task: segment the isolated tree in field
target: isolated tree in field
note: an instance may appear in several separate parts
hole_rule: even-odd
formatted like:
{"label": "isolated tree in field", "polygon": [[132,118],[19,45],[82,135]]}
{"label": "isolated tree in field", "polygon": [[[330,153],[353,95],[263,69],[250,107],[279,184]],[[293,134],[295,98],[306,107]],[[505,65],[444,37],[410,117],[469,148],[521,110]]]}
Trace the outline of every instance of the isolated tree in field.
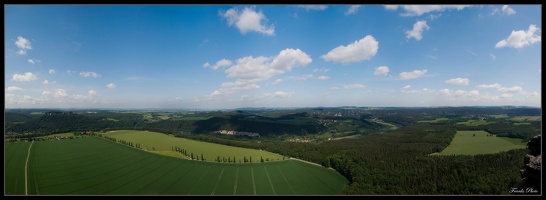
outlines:
{"label": "isolated tree in field", "polygon": [[220,162],[220,159],[218,155],[217,160],[217,162]]}
{"label": "isolated tree in field", "polygon": [[264,162],[264,160],[262,156],[260,158],[261,162]]}

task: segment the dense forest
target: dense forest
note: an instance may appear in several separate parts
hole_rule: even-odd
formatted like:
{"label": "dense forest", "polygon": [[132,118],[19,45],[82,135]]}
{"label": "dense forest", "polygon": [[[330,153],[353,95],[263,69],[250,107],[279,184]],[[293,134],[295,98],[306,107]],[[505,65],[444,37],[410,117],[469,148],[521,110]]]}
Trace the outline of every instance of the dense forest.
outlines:
{"label": "dense forest", "polygon": [[[268,117],[260,112],[264,111],[242,110],[226,112],[210,112],[190,119],[178,120],[174,117],[163,120],[142,117],[142,113],[109,111],[97,112],[45,111],[40,115],[34,115],[21,111],[5,112],[5,133],[21,137],[30,137],[55,133],[78,131],[104,131],[121,129],[150,130],[186,138],[235,146],[264,150],[317,163],[336,170],[351,182],[343,191],[347,194],[508,194],[510,187],[520,180],[519,169],[522,165],[526,149],[514,150],[493,154],[470,156],[461,155],[443,156],[431,156],[430,153],[439,152],[448,146],[458,130],[483,130],[495,135],[511,137],[526,140],[541,133],[541,121],[530,121],[517,126],[503,118],[486,118],[490,115],[523,116],[540,116],[541,110],[537,108],[492,107],[447,107],[445,108],[397,108],[370,109],[364,108],[328,108],[278,111]],[[345,121],[355,125],[356,130],[378,130],[384,127],[379,121],[396,125],[397,129],[379,134],[364,134],[355,138],[326,141],[318,143],[287,142],[264,138],[235,137],[215,134],[213,132],[221,129],[254,132],[259,132],[265,136],[280,134],[311,135],[323,133],[330,131],[326,125],[314,123],[319,119],[323,121]],[[480,118],[491,119],[490,123],[473,126],[460,125],[455,123]],[[444,117],[444,121],[422,123],[418,121],[435,119]]]}

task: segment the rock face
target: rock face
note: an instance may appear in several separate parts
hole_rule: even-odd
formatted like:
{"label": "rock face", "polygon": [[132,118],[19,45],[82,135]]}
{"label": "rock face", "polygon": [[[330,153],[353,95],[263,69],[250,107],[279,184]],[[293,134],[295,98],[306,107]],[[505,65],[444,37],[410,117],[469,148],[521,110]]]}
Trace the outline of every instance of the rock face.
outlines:
{"label": "rock face", "polygon": [[529,153],[524,156],[524,166],[520,169],[520,173],[522,177],[522,180],[514,185],[511,189],[510,193],[512,194],[541,195],[541,164],[542,160],[541,153],[541,135],[537,135],[530,140],[527,144],[529,151]]}

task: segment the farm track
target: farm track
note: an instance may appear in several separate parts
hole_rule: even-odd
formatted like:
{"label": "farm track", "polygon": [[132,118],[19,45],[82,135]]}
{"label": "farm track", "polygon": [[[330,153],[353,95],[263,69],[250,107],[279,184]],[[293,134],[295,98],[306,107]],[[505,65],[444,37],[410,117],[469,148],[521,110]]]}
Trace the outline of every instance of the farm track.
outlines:
{"label": "farm track", "polygon": [[28,178],[27,174],[28,172],[28,160],[30,156],[30,151],[32,146],[34,142],[35,141],[32,141],[29,147],[26,160],[25,167],[25,195],[28,195],[28,180],[27,182]]}

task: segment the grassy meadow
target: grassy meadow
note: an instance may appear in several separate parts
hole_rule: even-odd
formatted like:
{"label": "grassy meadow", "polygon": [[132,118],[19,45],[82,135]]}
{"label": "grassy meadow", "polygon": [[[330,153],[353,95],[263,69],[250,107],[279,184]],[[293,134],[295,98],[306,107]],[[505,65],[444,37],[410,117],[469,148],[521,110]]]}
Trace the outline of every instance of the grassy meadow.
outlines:
{"label": "grassy meadow", "polygon": [[457,131],[457,133],[449,146],[439,153],[435,153],[434,155],[466,155],[489,154],[496,153],[504,151],[508,151],[513,149],[526,148],[526,143],[520,141],[522,139],[501,137],[497,137],[488,133],[484,131]]}
{"label": "grassy meadow", "polygon": [[137,144],[140,144],[140,148],[147,151],[180,158],[188,158],[181,154],[173,151],[172,147],[177,146],[187,151],[188,154],[192,153],[196,156],[201,156],[202,153],[207,162],[208,161],[214,162],[218,157],[222,158],[235,157],[236,161],[242,160],[245,156],[248,160],[251,156],[253,162],[260,162],[260,158],[272,160],[282,160],[288,158],[281,155],[265,151],[230,146],[180,138],[156,132],[128,130],[118,130],[105,133],[102,135]]}

